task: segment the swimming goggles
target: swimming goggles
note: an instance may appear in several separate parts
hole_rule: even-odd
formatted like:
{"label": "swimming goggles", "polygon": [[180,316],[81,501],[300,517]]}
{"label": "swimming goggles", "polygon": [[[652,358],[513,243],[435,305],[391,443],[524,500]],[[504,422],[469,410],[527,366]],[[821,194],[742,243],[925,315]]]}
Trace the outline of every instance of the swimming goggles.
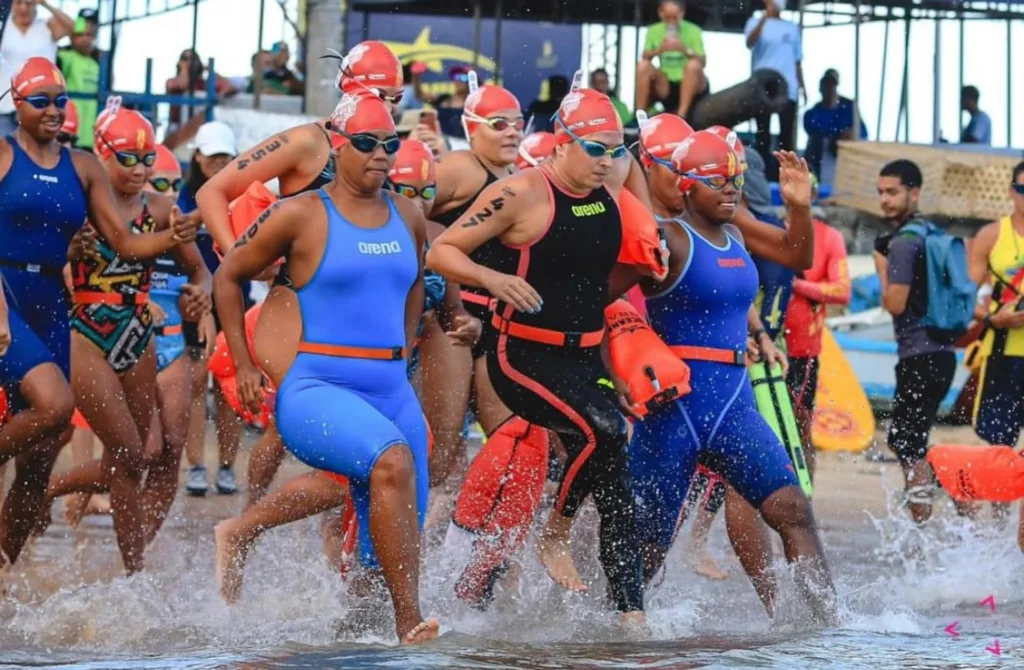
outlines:
{"label": "swimming goggles", "polygon": [[1011,186],[1015,192],[1020,195],[1024,195],[1024,184],[1019,183],[1015,183]]}
{"label": "swimming goggles", "polygon": [[135,154],[122,152],[116,150],[101,133],[95,134],[113,154],[120,165],[126,168],[131,168],[135,167],[141,163],[148,167],[152,167],[155,163],[157,155],[155,151],[140,156]]}
{"label": "swimming goggles", "polygon": [[69,97],[66,93],[62,93],[52,98],[44,94],[40,94],[23,97],[16,94],[11,95],[16,100],[26,102],[32,107],[37,110],[45,110],[52,105],[61,110],[65,109],[69,101]]}
{"label": "swimming goggles", "polygon": [[172,180],[165,177],[159,177],[148,180],[150,184],[157,192],[164,193],[170,190],[176,193],[181,191],[184,185],[184,179],[179,177]]}
{"label": "swimming goggles", "polygon": [[611,147],[604,143],[583,139],[576,135],[566,127],[556,111],[551,120],[555,122],[576,142],[581,146],[587,155],[593,158],[601,158],[607,155],[614,159],[620,158],[626,154],[628,150],[624,143]]}
{"label": "swimming goggles", "polygon": [[742,173],[729,177],[721,175],[702,175],[692,172],[680,174],[681,177],[699,182],[716,191],[722,190],[731,182],[736,189],[742,189],[745,183],[745,175]]}
{"label": "swimming goggles", "polygon": [[387,155],[393,155],[399,150],[401,143],[400,138],[396,135],[391,136],[382,140],[370,134],[366,133],[349,134],[344,132],[335,131],[350,141],[351,145],[358,151],[362,153],[371,153],[375,151],[378,146],[383,147],[384,151]]}
{"label": "swimming goggles", "polygon": [[437,189],[436,184],[430,184],[418,189],[414,186],[402,184],[393,184],[393,191],[408,198],[413,199],[418,197],[424,200],[432,200],[436,198]]}
{"label": "swimming goggles", "polygon": [[525,120],[521,117],[513,119],[509,119],[502,117],[498,117],[484,118],[474,114],[466,112],[464,116],[466,120],[485,124],[494,130],[500,132],[507,130],[510,126],[515,128],[516,131],[522,132],[525,127]]}

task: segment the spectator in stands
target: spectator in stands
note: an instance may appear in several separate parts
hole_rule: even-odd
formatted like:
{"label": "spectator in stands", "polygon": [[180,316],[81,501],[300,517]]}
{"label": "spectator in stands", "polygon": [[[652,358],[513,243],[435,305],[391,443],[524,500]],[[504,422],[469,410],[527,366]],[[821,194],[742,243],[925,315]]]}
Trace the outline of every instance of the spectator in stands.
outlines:
{"label": "spectator in stands", "polygon": [[[207,85],[206,78],[207,72],[202,60],[198,54],[190,49],[186,49],[181,53],[177,66],[177,74],[166,82],[166,90],[167,94],[187,95],[191,94],[197,97],[204,97]],[[215,73],[214,88],[218,99],[229,97],[236,94],[239,90],[226,78]],[[172,131],[186,120],[182,118],[181,107],[174,104],[170,109],[169,115]]]}
{"label": "spectator in stands", "polygon": [[430,101],[433,106],[439,108],[462,109],[469,94],[469,73],[473,71],[472,67],[465,65],[457,65],[449,69],[449,77],[454,85],[454,92],[441,94]]}
{"label": "spectator in stands", "polygon": [[828,69],[820,80],[819,87],[822,99],[804,114],[804,128],[808,135],[808,141],[805,156],[811,169],[818,177],[821,184],[833,185],[838,147],[838,139],[867,139],[867,126],[857,113],[859,121],[859,132],[856,136],[853,131],[854,105],[853,101],[838,94],[839,75],[834,69]]}
{"label": "spectator in stands", "polygon": [[[786,82],[789,101],[780,115],[779,150],[794,151],[796,143],[796,116],[799,97],[801,93],[806,104],[806,97],[801,66],[802,56],[802,43],[800,29],[795,23],[780,18],[780,13],[785,7],[785,0],[764,0],[765,10],[760,16],[753,16],[748,20],[744,30],[747,46],[751,51],[751,71],[770,70],[777,72]],[[778,180],[778,164],[774,158],[771,137],[771,113],[766,109],[757,115],[757,133],[756,146],[758,153],[767,158],[769,180]]]}
{"label": "spectator in stands", "polygon": [[590,88],[594,89],[608,96],[612,102],[621,120],[624,125],[630,122],[633,118],[633,114],[627,105],[621,100],[617,98],[615,89],[611,86],[609,74],[604,68],[598,68],[590,74],[589,84]]}
{"label": "spectator in stands", "polygon": [[525,115],[533,132],[545,131],[553,133],[554,127],[553,116],[558,110],[564,98],[568,94],[570,87],[570,80],[561,75],[553,75],[547,78],[547,94],[546,99],[536,99],[528,107]]}
{"label": "spectator in stands", "polygon": [[93,146],[93,130],[98,111],[98,100],[100,72],[99,51],[94,47],[97,27],[95,10],[83,10],[76,19],[71,39],[71,47],[59,49],[57,56],[57,63],[66,80],[68,92],[89,95],[91,98],[75,98],[79,119],[79,127],[77,148],[91,150]]}
{"label": "spectator in stands", "polygon": [[243,89],[249,94],[255,94],[258,85],[261,95],[268,92],[262,84],[263,73],[271,67],[271,53],[265,50],[261,50],[253,54],[251,61],[251,74],[247,77],[233,77],[229,79],[229,83],[235,88],[239,90]]}
{"label": "spectator in stands", "polygon": [[284,95],[303,95],[304,85],[302,80],[294,71],[289,68],[290,56],[290,50],[286,42],[276,42],[270,50],[270,65],[263,70],[263,92],[267,94]]}
{"label": "spectator in stands", "polygon": [[[637,67],[635,110],[646,110],[655,102],[661,102],[667,112],[674,112],[685,118],[696,101],[707,93],[708,85],[704,71],[706,60],[701,29],[693,23],[683,20],[685,15],[685,0],[661,0],[658,10],[659,22],[648,27],[642,57]],[[660,61],[656,68],[652,61],[656,56]]]}
{"label": "spectator in stands", "polygon": [[[2,37],[0,44],[0,90],[6,90],[13,76],[29,58],[40,56],[56,63],[57,42],[71,33],[74,27],[74,20],[45,0],[13,0],[7,22],[0,30]],[[0,99],[0,136],[7,136],[18,126],[14,116],[14,104],[11,94]],[[50,17],[39,17],[37,9],[39,5],[50,12]]]}
{"label": "spectator in stands", "polygon": [[980,93],[975,86],[969,85],[962,88],[961,97],[961,109],[969,114],[970,118],[961,135],[961,143],[976,143],[984,145],[991,145],[991,121],[989,116],[978,108]]}
{"label": "spectator in stands", "polygon": [[892,232],[878,236],[874,246],[874,258],[881,285],[883,308],[893,316],[893,324],[899,359],[895,371],[896,386],[887,446],[897,455],[905,476],[905,488],[911,514],[915,522],[922,524],[930,518],[935,487],[932,470],[926,459],[930,433],[942,401],[949,391],[957,365],[953,341],[924,326],[922,322],[928,310],[927,264],[924,237],[902,231],[907,224],[913,222],[925,223],[918,210],[923,177],[919,167],[909,160],[896,160],[883,167],[879,175],[877,186],[881,211],[892,227]]}

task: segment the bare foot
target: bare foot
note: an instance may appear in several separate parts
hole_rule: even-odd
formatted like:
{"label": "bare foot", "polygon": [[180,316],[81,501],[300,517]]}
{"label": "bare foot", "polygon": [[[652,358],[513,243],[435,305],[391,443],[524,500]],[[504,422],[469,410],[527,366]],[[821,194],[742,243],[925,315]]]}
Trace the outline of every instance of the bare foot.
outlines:
{"label": "bare foot", "polygon": [[439,634],[439,623],[436,618],[432,618],[420,623],[401,638],[401,645],[411,645],[420,644],[431,641],[437,638]]}
{"label": "bare foot", "polygon": [[65,497],[65,506],[63,515],[66,522],[71,528],[77,528],[85,515],[90,501],[90,496],[86,493],[75,493]]}
{"label": "bare foot", "polygon": [[556,511],[552,511],[546,527],[538,539],[536,550],[540,561],[544,566],[551,578],[562,587],[568,590],[581,593],[587,591],[587,587],[582,581],[575,566],[571,553],[570,538],[572,519],[565,517]]}
{"label": "bare foot", "polygon": [[111,506],[108,495],[94,494],[89,498],[86,510],[86,515],[107,515],[111,514]]}
{"label": "bare foot", "polygon": [[424,525],[424,530],[428,530],[440,524],[447,525],[451,518],[454,507],[454,503],[455,495],[438,487],[437,493],[431,496]]}
{"label": "bare foot", "polygon": [[215,525],[216,565],[216,576],[222,597],[229,604],[237,603],[240,593],[245,564],[250,546],[249,542],[238,533],[239,519],[229,519]]}
{"label": "bare foot", "polygon": [[706,552],[702,552],[695,565],[694,570],[697,574],[713,580],[723,580],[728,579],[729,575],[726,571],[719,567],[710,554]]}
{"label": "bare foot", "polygon": [[634,635],[647,634],[647,630],[645,614],[643,611],[633,611],[629,612],[622,612],[620,615],[620,623],[627,633]]}

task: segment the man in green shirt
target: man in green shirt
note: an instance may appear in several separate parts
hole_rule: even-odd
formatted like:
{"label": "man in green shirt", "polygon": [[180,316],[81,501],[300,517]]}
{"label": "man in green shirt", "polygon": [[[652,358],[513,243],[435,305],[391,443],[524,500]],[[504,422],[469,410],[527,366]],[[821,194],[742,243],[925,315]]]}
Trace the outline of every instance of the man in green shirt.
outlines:
{"label": "man in green shirt", "polygon": [[614,91],[610,84],[610,79],[607,71],[603,68],[598,68],[591,73],[589,83],[589,87],[608,96],[617,112],[624,126],[633,119],[633,114],[627,105],[616,96]]}
{"label": "man in green shirt", "polygon": [[93,146],[93,132],[98,110],[97,96],[99,91],[100,65],[94,45],[97,25],[88,15],[80,15],[76,21],[71,39],[71,47],[59,50],[57,56],[57,63],[66,80],[69,93],[87,94],[93,97],[87,99],[75,97],[74,101],[79,115],[79,136],[77,148],[91,150]]}
{"label": "man in green shirt", "polygon": [[[707,82],[704,72],[706,61],[701,28],[685,20],[685,0],[662,0],[657,11],[661,22],[648,26],[641,60],[638,65],[636,79],[636,109],[646,109],[656,102],[661,102],[666,112],[674,112],[686,119],[695,102],[707,91]],[[656,68],[652,61],[656,56],[660,62]]]}

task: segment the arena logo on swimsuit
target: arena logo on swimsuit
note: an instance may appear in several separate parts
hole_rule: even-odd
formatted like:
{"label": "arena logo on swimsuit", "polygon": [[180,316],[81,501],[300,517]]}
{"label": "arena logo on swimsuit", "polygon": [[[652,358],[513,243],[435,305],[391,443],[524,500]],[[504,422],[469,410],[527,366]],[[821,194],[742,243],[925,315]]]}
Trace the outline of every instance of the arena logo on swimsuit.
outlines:
{"label": "arena logo on swimsuit", "polygon": [[575,205],[570,208],[574,216],[579,217],[584,217],[597,215],[605,213],[607,210],[603,202],[600,202],[583,205]]}
{"label": "arena logo on swimsuit", "polygon": [[388,255],[401,253],[401,249],[398,241],[393,241],[382,243],[376,243],[358,242],[359,253],[373,255]]}

